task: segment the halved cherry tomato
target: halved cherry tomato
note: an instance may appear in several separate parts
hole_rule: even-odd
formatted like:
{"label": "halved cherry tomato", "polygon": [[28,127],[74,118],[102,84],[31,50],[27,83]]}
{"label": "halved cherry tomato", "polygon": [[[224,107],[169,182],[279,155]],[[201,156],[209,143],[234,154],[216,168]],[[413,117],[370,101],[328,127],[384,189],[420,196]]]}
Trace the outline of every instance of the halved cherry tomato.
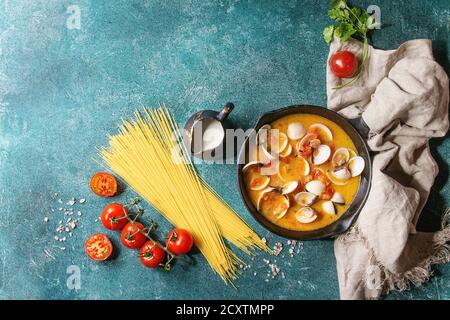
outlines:
{"label": "halved cherry tomato", "polygon": [[331,70],[337,77],[342,78],[348,78],[352,77],[355,73],[358,67],[358,60],[354,54],[349,51],[336,51],[331,57],[329,61],[329,65]]}
{"label": "halved cherry tomato", "polygon": [[97,173],[91,178],[90,185],[91,190],[96,194],[103,197],[110,197],[115,195],[117,191],[117,182],[114,176],[108,173],[102,172],[98,172],[100,173]]}
{"label": "halved cherry tomato", "polygon": [[97,261],[103,261],[109,258],[112,253],[113,249],[112,243],[107,236],[101,233],[90,236],[86,241],[85,246],[85,252],[92,260]]}
{"label": "halved cherry tomato", "polygon": [[166,239],[166,243],[167,249],[171,252],[175,254],[185,254],[189,252],[192,248],[194,241],[192,236],[187,230],[179,228],[174,228],[176,229],[171,230],[168,235]]}
{"label": "halved cherry tomato", "polygon": [[133,222],[128,222],[124,227],[122,230],[121,235],[121,241],[124,246],[131,249],[135,249],[139,248],[145,243],[146,239],[147,239],[145,235],[138,231],[140,230],[145,232],[145,226],[138,222],[132,223]]}
{"label": "halved cherry tomato", "polygon": [[152,240],[148,240],[141,248],[139,252],[139,255],[141,263],[145,266],[149,268],[155,268],[159,266],[164,260],[166,254],[164,250],[159,246],[155,244]]}
{"label": "halved cherry tomato", "polygon": [[121,204],[115,203],[111,203],[104,208],[101,215],[101,221],[105,228],[111,230],[120,230],[128,222],[127,218],[128,212],[126,208]]}

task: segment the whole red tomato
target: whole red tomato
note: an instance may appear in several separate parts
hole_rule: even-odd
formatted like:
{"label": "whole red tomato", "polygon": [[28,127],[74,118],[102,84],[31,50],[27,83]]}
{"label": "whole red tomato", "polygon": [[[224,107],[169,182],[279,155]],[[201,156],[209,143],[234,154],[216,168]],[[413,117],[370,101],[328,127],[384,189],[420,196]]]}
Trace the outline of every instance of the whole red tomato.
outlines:
{"label": "whole red tomato", "polygon": [[139,248],[145,243],[146,239],[147,239],[145,235],[138,231],[140,230],[144,232],[145,232],[145,228],[141,223],[137,222],[131,223],[133,222],[128,222],[123,228],[121,234],[121,241],[124,246],[131,249],[135,249]]}
{"label": "whole red tomato", "polygon": [[128,212],[126,208],[121,204],[115,203],[111,203],[104,208],[101,215],[101,221],[105,228],[109,230],[120,230],[128,222],[127,218]]}
{"label": "whole red tomato", "polygon": [[329,65],[331,70],[337,77],[342,78],[348,78],[352,77],[355,73],[358,67],[358,60],[354,54],[349,51],[336,51],[331,57],[329,61]]}
{"label": "whole red tomato", "polygon": [[191,249],[194,243],[192,235],[188,231],[184,229],[178,228],[174,228],[176,229],[171,230],[168,235],[166,239],[166,245],[168,250],[173,253],[178,255],[180,254],[184,254],[188,253]]}
{"label": "whole red tomato", "polygon": [[159,266],[164,260],[166,254],[164,250],[159,246],[155,244],[152,240],[148,240],[141,248],[139,252],[139,255],[141,263],[145,266],[149,268],[155,268]]}

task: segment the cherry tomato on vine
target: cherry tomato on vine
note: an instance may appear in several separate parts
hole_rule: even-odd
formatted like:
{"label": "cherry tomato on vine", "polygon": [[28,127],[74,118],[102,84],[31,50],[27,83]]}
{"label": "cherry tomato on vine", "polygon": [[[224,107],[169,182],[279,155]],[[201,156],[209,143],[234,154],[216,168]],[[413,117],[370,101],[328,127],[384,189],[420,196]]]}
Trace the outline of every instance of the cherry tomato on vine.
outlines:
{"label": "cherry tomato on vine", "polygon": [[135,249],[139,248],[144,244],[147,239],[145,235],[138,231],[140,230],[144,232],[145,232],[145,228],[144,225],[138,222],[128,222],[123,228],[121,234],[121,241],[124,246],[131,249]]}
{"label": "cherry tomato on vine", "polygon": [[112,175],[108,173],[103,172],[99,172],[92,177],[90,181],[90,187],[93,192],[98,195],[102,197],[110,197],[115,195],[117,191],[117,182],[116,178]]}
{"label": "cherry tomato on vine", "polygon": [[164,250],[159,246],[155,244],[152,240],[148,240],[141,248],[139,252],[139,255],[141,263],[145,266],[149,268],[155,268],[159,266],[164,260],[166,254]]}
{"label": "cherry tomato on vine", "polygon": [[86,240],[85,245],[85,252],[92,260],[97,261],[103,261],[109,258],[112,253],[113,249],[112,243],[106,235],[99,233],[91,236]]}
{"label": "cherry tomato on vine", "polygon": [[176,229],[171,230],[167,236],[166,241],[166,245],[168,250],[173,253],[178,255],[179,254],[184,254],[188,253],[191,249],[194,243],[192,235],[188,231],[184,229],[178,228],[174,228]]}
{"label": "cherry tomato on vine", "polygon": [[352,77],[355,73],[358,67],[358,60],[354,54],[349,51],[336,51],[331,57],[329,61],[329,65],[331,70],[337,77],[342,78],[348,78]]}
{"label": "cherry tomato on vine", "polygon": [[101,221],[104,227],[109,230],[120,230],[128,221],[127,217],[128,213],[127,209],[121,204],[117,203],[111,203],[104,208],[101,215]]}

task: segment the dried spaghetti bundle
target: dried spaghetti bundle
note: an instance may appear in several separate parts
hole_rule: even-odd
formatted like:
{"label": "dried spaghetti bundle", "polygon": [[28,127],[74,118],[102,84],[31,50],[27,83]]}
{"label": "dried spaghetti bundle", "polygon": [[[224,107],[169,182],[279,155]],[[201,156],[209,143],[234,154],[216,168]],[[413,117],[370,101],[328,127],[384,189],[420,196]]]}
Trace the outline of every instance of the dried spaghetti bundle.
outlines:
{"label": "dried spaghetti bundle", "polygon": [[189,155],[181,141],[182,137],[178,127],[165,106],[157,109],[145,109],[142,114],[135,112],[136,118],[134,122],[124,121],[118,134],[109,138],[110,146],[100,151],[102,157],[111,169],[121,177],[125,182],[150,203],[175,226],[187,229],[191,232],[199,249],[215,272],[226,282],[232,283],[238,273],[237,264],[241,263],[240,259],[224,242],[224,238],[232,243],[245,252],[250,253],[252,248],[269,249],[258,236],[197,174],[193,166]]}

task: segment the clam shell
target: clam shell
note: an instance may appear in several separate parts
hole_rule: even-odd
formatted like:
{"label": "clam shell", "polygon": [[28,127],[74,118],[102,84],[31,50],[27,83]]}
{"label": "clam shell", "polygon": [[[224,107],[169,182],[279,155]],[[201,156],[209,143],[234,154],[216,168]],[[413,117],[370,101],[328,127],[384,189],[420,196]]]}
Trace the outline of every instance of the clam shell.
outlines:
{"label": "clam shell", "polygon": [[305,224],[310,223],[316,220],[318,216],[317,215],[315,211],[310,207],[302,207],[296,212],[295,217],[298,222],[303,223]]}
{"label": "clam shell", "polygon": [[284,150],[278,155],[283,158],[289,156],[292,152],[293,149],[291,145],[289,143]]}
{"label": "clam shell", "polygon": [[363,171],[365,167],[365,162],[363,158],[359,156],[357,156],[352,158],[351,158],[348,163],[348,167],[351,173],[351,176],[354,177],[359,176]]}
{"label": "clam shell", "polygon": [[346,167],[339,167],[341,168],[336,168],[336,169],[332,171],[332,175],[336,178],[340,180],[345,180],[343,181],[350,179],[352,176],[350,170]]}
{"label": "clam shell", "polygon": [[304,171],[303,175],[305,176],[309,175],[310,171],[310,167],[308,161],[304,158],[300,156],[298,158],[302,160],[303,162],[304,160]]}
{"label": "clam shell", "polygon": [[256,165],[261,166],[262,166],[262,163],[258,161],[252,161],[248,163],[242,168],[243,173],[244,172],[245,172],[251,167]]}
{"label": "clam shell", "polygon": [[284,195],[288,194],[294,191],[295,191],[298,186],[298,182],[297,181],[293,181],[285,184],[282,188],[281,193]]}
{"label": "clam shell", "polygon": [[266,124],[262,126],[261,127],[258,131],[257,136],[257,141],[261,146],[261,144],[266,145],[267,143],[267,139],[269,135],[271,128],[272,127],[268,124]]}
{"label": "clam shell", "polygon": [[342,148],[338,148],[334,153],[332,159],[332,165],[335,167],[343,166],[344,165],[348,162],[350,158],[350,154],[348,149],[344,147],[340,147]]}
{"label": "clam shell", "polygon": [[313,164],[318,165],[320,165],[326,162],[330,158],[331,154],[331,148],[327,145],[323,145],[322,143],[313,153]]}
{"label": "clam shell", "polygon": [[308,132],[313,132],[318,134],[322,142],[331,142],[333,139],[333,135],[331,131],[326,125],[317,123],[319,124],[313,124],[308,128]]}
{"label": "clam shell", "polygon": [[261,201],[263,197],[263,196],[267,193],[272,191],[275,190],[273,187],[269,187],[267,188],[263,190],[262,190],[257,199],[257,209],[259,212],[260,208]]}
{"label": "clam shell", "polygon": [[318,180],[312,180],[306,184],[305,189],[310,192],[317,196],[318,196],[324,191],[325,187],[324,183]]}
{"label": "clam shell", "polygon": [[300,150],[301,148],[302,147],[308,145],[311,140],[317,139],[317,135],[316,134],[308,133],[297,143],[297,150]]}
{"label": "clam shell", "polygon": [[276,158],[276,157],[269,152],[264,145],[259,145],[258,150],[258,160],[263,163],[266,163]]}
{"label": "clam shell", "polygon": [[338,192],[334,192],[334,193],[331,199],[330,200],[334,203],[339,204],[343,204],[341,205],[345,204],[345,200],[343,196]]}
{"label": "clam shell", "polygon": [[257,185],[253,185],[251,184],[255,181],[253,180],[251,180],[249,184],[250,189],[256,191],[261,190],[267,187],[270,181],[270,178],[266,176],[262,175],[259,175],[259,176],[255,178],[260,180]]}
{"label": "clam shell", "polygon": [[336,214],[336,210],[332,201],[324,201],[322,204],[322,210],[326,213],[330,215],[334,215]]}
{"label": "clam shell", "polygon": [[287,147],[288,143],[288,138],[286,134],[277,130],[271,130],[270,147],[272,153],[278,154],[280,153]]}
{"label": "clam shell", "polygon": [[280,161],[277,159],[273,159],[275,160],[270,160],[270,162],[266,164],[267,165],[261,167],[260,172],[262,174],[268,176],[272,176],[278,174],[280,169]]}
{"label": "clam shell", "polygon": [[[277,219],[279,219],[283,218],[286,214],[289,208],[290,204],[289,199],[285,196],[283,196],[284,200],[284,209],[282,208],[274,208],[274,214],[275,214]],[[276,210],[279,209],[281,210]]]}
{"label": "clam shell", "polygon": [[341,186],[346,185],[348,182],[348,180],[340,180],[333,176],[332,172],[328,171],[327,170],[326,174],[328,178],[333,184]]}
{"label": "clam shell", "polygon": [[309,206],[313,204],[317,197],[316,195],[310,192],[298,192],[294,197],[294,199],[299,205],[304,206]]}
{"label": "clam shell", "polygon": [[302,123],[298,123],[300,122],[289,123],[287,130],[287,136],[292,140],[296,140],[300,139],[306,134],[306,130]]}

